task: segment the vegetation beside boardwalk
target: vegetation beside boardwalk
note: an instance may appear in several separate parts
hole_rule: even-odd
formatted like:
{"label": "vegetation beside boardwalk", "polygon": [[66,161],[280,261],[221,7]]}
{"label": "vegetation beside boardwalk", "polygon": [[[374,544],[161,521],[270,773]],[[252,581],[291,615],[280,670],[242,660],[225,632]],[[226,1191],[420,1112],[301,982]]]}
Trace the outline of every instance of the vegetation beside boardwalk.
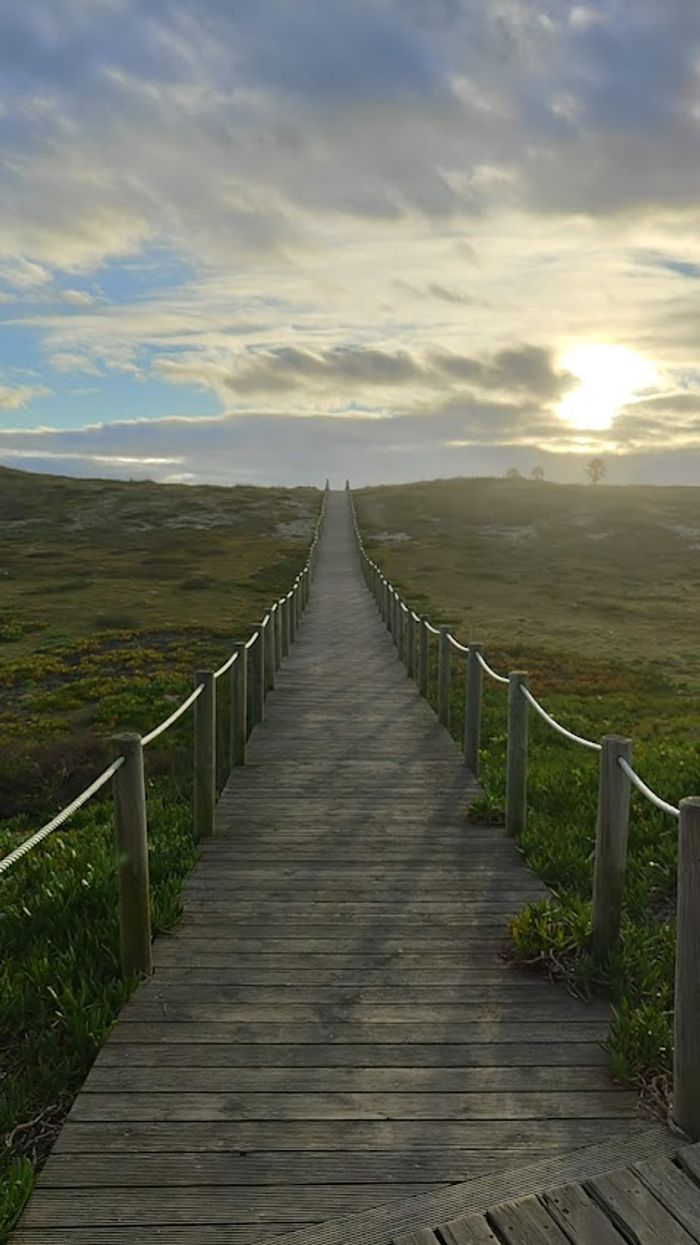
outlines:
{"label": "vegetation beside boardwalk", "polygon": [[[82,790],[111,759],[110,734],[123,729],[148,730],[169,714],[191,689],[193,670],[217,667],[229,653],[233,638],[243,638],[302,567],[321,498],[315,489],[196,488],[38,476],[0,469],[0,577],[4,594],[0,630],[0,856],[4,854]],[[5,1139],[0,1162],[0,1241],[6,1236],[31,1190],[35,1172],[132,983],[120,982],[111,803],[99,798],[0,879],[0,1008],[2,1013],[0,1129]],[[196,858],[192,834],[192,718],[188,714],[146,751],[150,863],[154,928],[165,931],[178,919],[180,885]]]}
{"label": "vegetation beside boardwalk", "polygon": [[[696,568],[700,541],[700,489],[574,487],[515,480],[457,480],[366,490],[354,495],[367,550],[417,612],[429,612],[433,622],[449,623],[458,638],[483,642],[489,662],[500,672],[527,669],[532,690],[556,719],[577,733],[597,740],[608,732],[632,737],[635,767],[654,790],[672,803],[700,792],[700,661],[693,640],[700,618]],[[595,960],[588,947],[598,782],[596,756],[558,736],[531,711],[527,826],[518,843],[530,865],[554,891],[557,898],[529,905],[510,925],[511,949],[516,958],[564,976],[584,993],[609,988],[616,1007],[609,1042],[611,1072],[620,1079],[644,1085],[662,1104],[667,1102],[672,1064],[675,885],[677,824],[633,791],[622,937],[618,951],[606,960]],[[485,678],[481,760],[484,795],[471,814],[487,821],[501,818],[505,795],[506,690]],[[452,723],[455,734],[462,732],[465,681],[462,662],[453,657]]]}

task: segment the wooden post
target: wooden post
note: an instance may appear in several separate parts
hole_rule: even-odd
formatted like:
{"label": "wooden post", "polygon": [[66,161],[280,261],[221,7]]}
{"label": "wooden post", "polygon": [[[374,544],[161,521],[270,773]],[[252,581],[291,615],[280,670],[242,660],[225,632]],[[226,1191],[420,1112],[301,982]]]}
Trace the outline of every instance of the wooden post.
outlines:
{"label": "wooden post", "polygon": [[398,592],[394,589],[392,605],[392,636],[394,644],[398,649],[399,635],[400,605],[400,600]]}
{"label": "wooden post", "polygon": [[281,656],[285,657],[289,656],[289,597],[284,595],[280,602],[281,618],[280,622],[281,628]]}
{"label": "wooden post", "polygon": [[527,810],[527,757],[528,735],[528,703],[521,691],[522,686],[527,686],[527,674],[519,671],[509,672],[508,697],[508,727],[507,750],[506,795],[506,832],[511,835],[517,835],[525,829]]}
{"label": "wooden post", "polygon": [[403,603],[399,597],[397,604],[397,651],[399,660],[404,661],[405,649],[405,625],[406,615],[403,608]]}
{"label": "wooden post", "polygon": [[247,715],[247,650],[243,642],[237,642],[235,646],[239,655],[231,670],[231,713],[232,765],[246,765],[246,747],[248,734]]}
{"label": "wooden post", "polygon": [[250,703],[251,707],[251,728],[264,720],[264,628],[260,623],[257,630],[257,639],[249,651],[251,659],[250,679],[251,689]]}
{"label": "wooden post", "polygon": [[450,682],[451,648],[449,638],[449,627],[441,624],[438,640],[438,687],[437,691],[438,709],[438,721],[449,730],[450,720]]}
{"label": "wooden post", "polygon": [[388,604],[389,600],[388,589],[388,585],[386,579],[382,576],[381,589],[381,601],[380,610],[382,619],[388,628]]}
{"label": "wooden post", "polygon": [[279,600],[273,605],[273,610],[275,618],[274,631],[275,642],[274,661],[276,670],[280,668],[282,660],[282,641],[283,615]]}
{"label": "wooden post", "polygon": [[678,1126],[696,1142],[700,1140],[700,797],[683,799],[680,804],[677,886],[677,936],[675,982],[674,1047],[674,1116]]}
{"label": "wooden post", "polygon": [[415,665],[415,619],[413,611],[409,610],[407,617],[406,663],[407,672],[409,677],[413,677]]}
{"label": "wooden post", "polygon": [[420,614],[420,621],[419,667],[419,691],[426,699],[428,695],[429,669],[429,634],[427,626],[428,620],[428,614]]}
{"label": "wooden post", "polygon": [[214,833],[214,814],[216,795],[216,741],[215,730],[216,708],[216,685],[212,671],[198,671],[195,676],[195,686],[202,685],[204,690],[194,704],[194,761],[195,773],[194,796],[194,833],[196,842]]}
{"label": "wooden post", "polygon": [[613,948],[618,939],[621,917],[626,858],[630,792],[630,781],[618,763],[619,756],[631,764],[632,744],[630,739],[608,734],[601,741],[597,821],[593,884],[591,945],[595,953],[605,954]]}
{"label": "wooden post", "polygon": [[468,659],[466,665],[467,685],[465,695],[464,742],[465,764],[477,778],[479,771],[479,761],[483,679],[483,670],[479,661],[479,655],[483,653],[483,644],[470,642]]}
{"label": "wooden post", "polygon": [[296,607],[295,614],[295,631],[298,631],[301,624],[303,610],[302,595],[302,579],[300,575],[296,582],[294,591],[295,593],[295,603]]}
{"label": "wooden post", "polygon": [[275,688],[275,649],[276,639],[275,635],[276,615],[275,609],[271,608],[268,615],[268,620],[266,628],[266,638],[267,642],[265,656],[265,691],[266,695]]}
{"label": "wooden post", "polygon": [[114,819],[116,847],[121,973],[125,980],[136,974],[149,975],[152,969],[147,821],[142,742],[139,734],[125,733],[113,736],[115,756],[124,755],[125,761],[113,778]]}

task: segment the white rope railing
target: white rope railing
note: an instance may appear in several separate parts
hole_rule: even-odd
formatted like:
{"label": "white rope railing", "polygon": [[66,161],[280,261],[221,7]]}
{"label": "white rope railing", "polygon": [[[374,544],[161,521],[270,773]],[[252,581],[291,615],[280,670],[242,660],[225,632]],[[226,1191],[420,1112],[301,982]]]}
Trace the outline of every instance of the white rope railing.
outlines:
{"label": "white rope railing", "polygon": [[214,672],[214,679],[218,681],[233,665],[238,658],[239,655],[237,650],[234,650],[230,657]]}
{"label": "white rope railing", "polygon": [[250,650],[256,642],[259,635],[259,631],[255,631],[251,636],[244,646],[245,650]]}
{"label": "white rope railing", "polygon": [[41,828],[14,849],[0,861],[0,874],[4,873],[32,849],[58,829],[95,794],[108,783],[124,763],[125,758],[121,755],[97,778],[66,807]]}
{"label": "white rope railing", "polygon": [[680,817],[680,809],[662,799],[645,783],[623,757],[618,757],[618,765],[630,780],[633,786],[651,803],[660,810],[676,818]]}
{"label": "white rope railing", "polygon": [[440,630],[432,625],[428,620],[425,620],[425,626],[427,630],[430,634],[436,635],[440,635]]}
{"label": "white rope railing", "polygon": [[520,684],[520,690],[528,702],[545,722],[557,733],[571,741],[596,752],[601,752],[600,744],[577,734],[564,727],[551,716],[536,699],[525,685]]}
{"label": "white rope railing", "polygon": [[469,654],[469,646],[464,646],[450,633],[448,633],[448,641],[455,650],[465,654]]}
{"label": "white rope railing", "polygon": [[201,695],[203,691],[203,686],[199,685],[178,707],[171,715],[150,732],[146,735],[142,737],[141,742],[144,747],[148,745],[168,730],[171,725],[184,715],[187,711]]}
{"label": "white rope railing", "polygon": [[487,663],[482,653],[477,651],[477,659],[480,665],[487,674],[496,682],[507,685],[509,681],[508,678],[500,675]]}

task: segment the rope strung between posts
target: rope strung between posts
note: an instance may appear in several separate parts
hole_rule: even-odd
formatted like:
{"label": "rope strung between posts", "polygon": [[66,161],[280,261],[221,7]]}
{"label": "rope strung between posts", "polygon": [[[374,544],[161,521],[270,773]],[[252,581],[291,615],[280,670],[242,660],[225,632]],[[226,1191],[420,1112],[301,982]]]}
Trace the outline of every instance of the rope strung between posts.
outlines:
{"label": "rope strung between posts", "polygon": [[535,698],[526,686],[520,684],[520,690],[526,699],[544,721],[557,733],[571,741],[599,753],[602,749],[600,744],[572,732],[558,723],[542,706]]}
{"label": "rope strung between posts", "polygon": [[500,675],[490,667],[480,652],[477,652],[477,658],[480,665],[489,676],[495,681],[501,684],[508,684],[508,678]]}
{"label": "rope strung between posts", "polygon": [[660,810],[677,818],[680,817],[680,810],[662,799],[644,782],[623,757],[618,757],[617,761],[619,766],[627,776],[638,791],[647,798],[647,800]]}
{"label": "rope strung between posts", "polygon": [[465,654],[469,654],[469,646],[465,646],[458,642],[454,636],[450,633],[448,633],[448,639],[450,643],[455,650]]}
{"label": "rope strung between posts", "polygon": [[238,651],[235,650],[224,664],[214,672],[214,679],[217,680],[221,678],[233,665],[238,658]]}
{"label": "rope strung between posts", "polygon": [[60,812],[49,822],[18,846],[0,861],[0,875],[4,873],[33,848],[58,829],[95,794],[108,783],[124,763],[125,758],[120,756],[87,788],[70,804]]}
{"label": "rope strung between posts", "polygon": [[199,685],[180,705],[171,715],[149,733],[142,738],[141,742],[144,747],[148,745],[166,731],[177,720],[182,717],[203,692],[203,686]]}

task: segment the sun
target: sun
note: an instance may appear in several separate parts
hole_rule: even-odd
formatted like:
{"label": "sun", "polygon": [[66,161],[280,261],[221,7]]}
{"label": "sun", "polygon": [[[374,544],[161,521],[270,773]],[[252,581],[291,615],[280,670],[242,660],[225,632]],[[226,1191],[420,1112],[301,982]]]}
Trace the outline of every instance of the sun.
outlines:
{"label": "sun", "polygon": [[600,431],[610,428],[621,407],[633,400],[641,392],[655,383],[657,375],[651,364],[640,355],[627,347],[600,343],[588,343],[575,346],[565,351],[559,359],[560,366],[575,376],[579,383],[564,396],[557,408],[559,416],[573,427],[582,430]]}

